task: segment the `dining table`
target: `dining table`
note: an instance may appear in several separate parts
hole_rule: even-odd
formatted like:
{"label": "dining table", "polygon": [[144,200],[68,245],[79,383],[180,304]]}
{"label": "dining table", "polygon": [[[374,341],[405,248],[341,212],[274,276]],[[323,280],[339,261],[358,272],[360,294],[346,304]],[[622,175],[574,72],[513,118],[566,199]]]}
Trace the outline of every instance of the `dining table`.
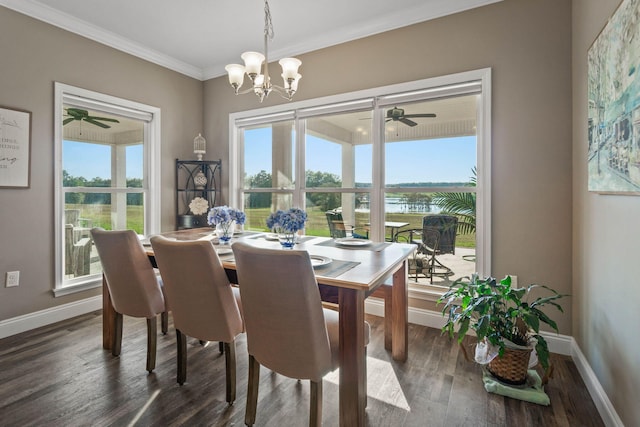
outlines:
{"label": "dining table", "polygon": [[[385,325],[390,325],[391,331],[384,331],[391,334],[391,355],[394,360],[404,362],[408,356],[408,259],[415,249],[414,245],[392,242],[376,242],[360,239],[336,239],[312,236],[299,236],[294,250],[307,250],[314,264],[317,284],[338,289],[337,307],[339,314],[339,418],[341,426],[365,426],[366,390],[365,309],[365,300],[384,284],[391,284],[392,309],[384,313],[392,319],[385,319]],[[219,245],[213,231],[207,228],[200,228],[158,233],[168,238],[179,240],[211,240],[232,283],[236,277],[236,266],[230,246]],[[115,312],[112,306],[107,285],[103,275],[103,348],[112,349],[112,328]],[[266,248],[281,248],[280,243],[268,232],[244,231],[233,235],[231,242],[242,240],[256,246]],[[144,245],[150,260],[154,262],[153,251],[150,245]],[[149,239],[142,239],[145,244]]]}

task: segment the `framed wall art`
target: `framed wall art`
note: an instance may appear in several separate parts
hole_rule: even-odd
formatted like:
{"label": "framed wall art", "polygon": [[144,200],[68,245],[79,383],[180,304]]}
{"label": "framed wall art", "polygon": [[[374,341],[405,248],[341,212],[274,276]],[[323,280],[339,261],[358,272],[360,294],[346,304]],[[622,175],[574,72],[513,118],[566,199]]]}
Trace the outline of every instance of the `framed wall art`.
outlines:
{"label": "framed wall art", "polygon": [[29,188],[30,184],[31,112],[22,110],[4,107],[0,107],[0,188]]}
{"label": "framed wall art", "polygon": [[640,194],[640,12],[640,0],[623,0],[589,49],[588,56],[588,190],[601,193]]}

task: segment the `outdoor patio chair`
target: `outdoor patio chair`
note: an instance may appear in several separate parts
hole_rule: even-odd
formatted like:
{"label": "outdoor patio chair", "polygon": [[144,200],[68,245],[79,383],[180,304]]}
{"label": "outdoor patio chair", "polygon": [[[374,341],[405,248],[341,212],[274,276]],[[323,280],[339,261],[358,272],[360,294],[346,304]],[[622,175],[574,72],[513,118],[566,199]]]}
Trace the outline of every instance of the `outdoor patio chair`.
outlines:
{"label": "outdoor patio chair", "polygon": [[446,253],[455,254],[455,244],[457,232],[458,218],[452,215],[444,215],[436,214],[423,216],[423,227],[419,230],[416,229],[404,231],[401,233],[409,233],[408,241],[417,245],[417,249],[414,258],[410,264],[410,274],[415,273],[415,280],[418,281],[418,275],[422,274],[433,283],[433,276],[446,277],[453,275],[452,269],[441,263],[437,257]]}
{"label": "outdoor patio chair", "polygon": [[325,213],[326,215],[331,237],[335,239],[340,238],[350,237],[364,239],[368,239],[368,230],[365,230],[365,234],[360,234],[355,232],[355,226],[345,224],[341,212],[332,210]]}

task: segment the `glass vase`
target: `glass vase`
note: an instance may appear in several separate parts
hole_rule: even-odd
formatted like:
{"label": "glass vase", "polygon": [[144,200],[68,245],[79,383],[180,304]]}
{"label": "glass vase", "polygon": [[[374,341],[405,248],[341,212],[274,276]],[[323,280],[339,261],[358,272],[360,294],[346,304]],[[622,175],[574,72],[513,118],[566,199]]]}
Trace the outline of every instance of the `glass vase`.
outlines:
{"label": "glass vase", "polygon": [[278,235],[278,239],[283,249],[293,249],[293,248],[295,244],[296,237],[296,233],[294,232],[287,232],[281,231]]}
{"label": "glass vase", "polygon": [[220,245],[229,245],[233,234],[234,229],[233,225],[235,221],[230,221],[216,224],[215,232],[218,238]]}

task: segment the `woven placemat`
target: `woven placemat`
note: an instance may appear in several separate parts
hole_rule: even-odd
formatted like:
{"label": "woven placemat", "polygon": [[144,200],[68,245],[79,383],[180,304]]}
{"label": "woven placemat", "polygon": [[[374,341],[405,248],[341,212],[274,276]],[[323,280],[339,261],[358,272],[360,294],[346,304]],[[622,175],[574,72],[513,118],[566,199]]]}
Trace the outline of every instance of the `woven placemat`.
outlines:
{"label": "woven placemat", "polygon": [[360,264],[360,262],[347,261],[341,260],[337,260],[333,259],[332,262],[326,265],[320,266],[315,267],[314,270],[317,275],[327,277],[337,277]]}

